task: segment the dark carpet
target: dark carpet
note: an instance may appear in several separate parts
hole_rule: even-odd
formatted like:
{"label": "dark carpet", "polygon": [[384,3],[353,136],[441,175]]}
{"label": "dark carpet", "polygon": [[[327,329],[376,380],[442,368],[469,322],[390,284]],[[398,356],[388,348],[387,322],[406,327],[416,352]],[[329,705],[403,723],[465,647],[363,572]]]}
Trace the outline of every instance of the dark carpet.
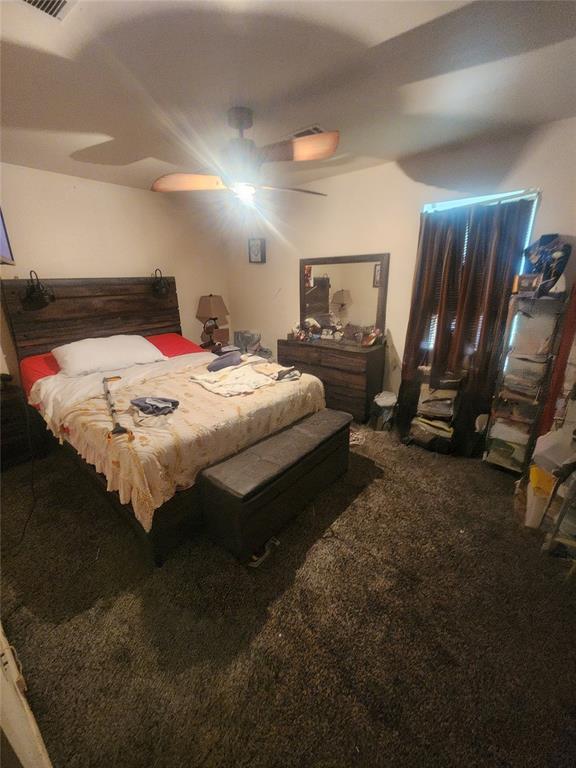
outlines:
{"label": "dark carpet", "polygon": [[37,464],[39,502],[20,550],[12,548],[29,510],[28,464],[3,473],[3,611],[6,632],[19,653],[29,685],[29,698],[56,768],[87,766],[130,768],[218,766],[345,768],[352,766],[490,768],[573,768],[576,759],[576,580],[567,580],[564,564],[540,553],[540,537],[521,528],[512,510],[513,479],[479,461],[437,456],[400,445],[389,434],[368,432],[365,445],[355,448],[348,475],[325,492],[281,535],[282,546],[260,570],[246,569],[203,538],[183,544],[161,569],[151,569],[131,529],[59,450]]}

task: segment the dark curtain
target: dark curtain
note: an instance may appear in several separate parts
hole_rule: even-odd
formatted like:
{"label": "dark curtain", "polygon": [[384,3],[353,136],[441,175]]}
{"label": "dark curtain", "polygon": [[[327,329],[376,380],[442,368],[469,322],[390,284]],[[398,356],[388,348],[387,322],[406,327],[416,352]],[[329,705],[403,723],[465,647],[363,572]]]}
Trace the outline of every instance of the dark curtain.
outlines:
{"label": "dark curtain", "polygon": [[[418,366],[429,363],[430,351],[426,346],[434,316],[438,316],[438,307],[442,300],[443,313],[440,321],[444,325],[449,322],[450,311],[455,309],[454,302],[455,276],[458,270],[456,265],[461,261],[465,237],[466,216],[462,214],[462,209],[453,209],[445,212],[421,214],[421,219],[416,268],[414,277],[411,307],[403,361],[402,376],[403,381],[414,381],[418,375]],[[436,333],[437,341],[440,334]]]}
{"label": "dark curtain", "polygon": [[447,362],[447,370],[457,375],[467,370],[466,390],[484,398],[491,397],[498,371],[509,301],[514,277],[519,268],[534,201],[529,199],[489,206],[473,206],[469,214],[467,249],[460,282],[455,328],[450,341],[450,352]]}
{"label": "dark curtain", "polygon": [[[415,413],[417,398],[415,394],[419,365],[430,365],[430,383],[437,387],[442,380],[463,377],[460,400],[461,423],[456,425],[456,442],[470,429],[477,414],[488,410],[498,370],[509,300],[514,276],[518,269],[534,202],[530,199],[498,204],[466,206],[445,212],[422,214],[416,271],[414,280],[412,302],[403,363],[403,378],[399,401],[401,414],[400,423],[405,429]],[[431,325],[436,322],[436,332],[432,348],[428,350]]]}

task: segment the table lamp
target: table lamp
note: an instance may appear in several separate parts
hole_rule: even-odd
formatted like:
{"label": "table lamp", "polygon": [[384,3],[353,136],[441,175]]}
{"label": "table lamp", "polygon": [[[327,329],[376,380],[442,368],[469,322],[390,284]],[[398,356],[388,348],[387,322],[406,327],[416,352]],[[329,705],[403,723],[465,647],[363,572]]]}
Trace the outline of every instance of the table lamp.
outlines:
{"label": "table lamp", "polygon": [[346,306],[352,303],[350,290],[345,289],[341,289],[336,291],[333,295],[331,303],[334,305],[338,305],[340,313],[344,310]]}
{"label": "table lamp", "polygon": [[229,313],[227,308],[221,296],[211,294],[200,297],[196,314],[196,318],[203,322],[203,336],[208,337],[201,345],[204,349],[214,346],[213,335],[218,328],[217,322],[218,318],[226,318]]}

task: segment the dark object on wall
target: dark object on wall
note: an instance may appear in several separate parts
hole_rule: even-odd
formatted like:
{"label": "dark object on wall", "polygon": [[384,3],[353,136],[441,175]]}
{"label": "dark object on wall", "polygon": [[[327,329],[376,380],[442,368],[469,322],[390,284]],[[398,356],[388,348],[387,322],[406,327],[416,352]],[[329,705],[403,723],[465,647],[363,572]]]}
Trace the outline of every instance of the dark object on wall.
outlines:
{"label": "dark object on wall", "polygon": [[38,412],[26,404],[24,394],[20,387],[11,381],[11,376],[2,375],[0,389],[1,406],[0,410],[1,424],[1,465],[2,469],[27,461],[33,458],[39,458],[46,455],[51,445],[56,442],[47,429],[44,421]]}
{"label": "dark object on wall", "polygon": [[152,291],[155,296],[159,298],[164,298],[169,294],[170,290],[170,283],[163,277],[162,272],[159,268],[156,268],[154,272],[154,277],[152,287]]}
{"label": "dark object on wall", "polygon": [[48,286],[42,283],[34,270],[31,270],[29,279],[27,282],[26,288],[22,296],[22,305],[24,309],[32,311],[42,309],[48,306],[50,303],[55,301],[54,291]]}
{"label": "dark object on wall", "polygon": [[308,373],[316,376],[323,382],[327,407],[351,413],[356,421],[363,422],[368,419],[375,395],[382,391],[385,363],[385,343],[369,347],[362,347],[356,344],[349,345],[338,342],[322,340],[312,343],[305,343],[295,340],[283,340],[278,340],[278,363],[287,366],[294,366],[303,373]]}
{"label": "dark object on wall", "polygon": [[10,265],[14,265],[15,261],[4,220],[3,214],[0,207],[0,263]]}
{"label": "dark object on wall", "polygon": [[57,346],[86,338],[96,338],[119,334],[136,334],[147,336],[162,333],[181,333],[179,309],[174,277],[164,277],[171,287],[169,295],[160,303],[152,293],[150,286],[150,277],[129,277],[125,278],[100,278],[54,279],[44,280],[43,284],[54,293],[56,300],[39,313],[24,311],[22,305],[22,297],[28,281],[23,280],[1,280],[3,305],[11,330],[19,360],[25,357],[50,351]]}
{"label": "dark object on wall", "polygon": [[200,477],[202,503],[208,534],[242,561],[246,560],[284,527],[308,502],[345,472],[348,467],[350,414],[324,409],[249,448],[225,461],[203,471]]}
{"label": "dark object on wall", "polygon": [[248,248],[249,262],[261,264],[266,262],[266,240],[263,238],[250,238],[248,241]]}

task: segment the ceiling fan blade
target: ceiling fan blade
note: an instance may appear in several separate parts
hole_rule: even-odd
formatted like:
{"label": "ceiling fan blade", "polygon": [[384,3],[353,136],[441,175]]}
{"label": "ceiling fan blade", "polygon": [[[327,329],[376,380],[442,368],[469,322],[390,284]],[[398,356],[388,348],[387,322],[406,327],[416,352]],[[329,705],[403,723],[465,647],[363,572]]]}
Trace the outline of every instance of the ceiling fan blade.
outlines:
{"label": "ceiling fan blade", "polygon": [[162,192],[181,192],[192,191],[223,190],[227,189],[221,178],[216,175],[185,173],[175,173],[162,176],[155,181],[151,187],[151,191]]}
{"label": "ceiling fan blade", "polygon": [[327,194],[310,190],[298,188],[288,188],[271,186],[263,185],[259,185],[255,188],[259,189],[277,191],[284,191],[301,193],[314,195],[319,196],[327,196]]}
{"label": "ceiling fan blade", "polygon": [[290,139],[265,146],[259,149],[258,155],[261,162],[295,161],[301,162],[327,159],[335,153],[339,142],[339,131],[328,132]]}

